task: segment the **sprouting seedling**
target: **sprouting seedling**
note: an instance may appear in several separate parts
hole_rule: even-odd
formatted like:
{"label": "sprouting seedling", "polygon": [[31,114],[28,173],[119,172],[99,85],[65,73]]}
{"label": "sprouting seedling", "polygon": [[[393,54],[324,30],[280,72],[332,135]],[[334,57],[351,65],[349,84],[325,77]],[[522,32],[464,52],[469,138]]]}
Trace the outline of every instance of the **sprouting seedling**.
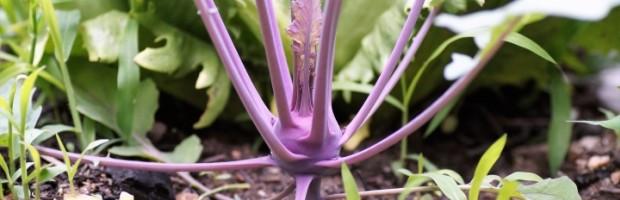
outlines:
{"label": "sprouting seedling", "polygon": [[63,154],[63,158],[65,165],[69,183],[70,190],[70,194],[76,194],[74,182],[74,178],[78,171],[79,165],[86,153],[109,141],[105,139],[96,140],[89,144],[83,149],[81,154],[75,160],[72,165],[71,160],[63,142],[58,134],[56,134],[56,140]]}
{"label": "sprouting seedling", "polygon": [[[413,38],[410,45],[408,44],[422,9],[424,0],[413,0],[406,21],[375,85],[359,110],[350,123],[342,128],[335,119],[331,104],[334,61],[335,36],[342,0],[326,0],[322,10],[320,0],[293,0],[291,4],[292,22],[287,32],[293,40],[294,70],[291,77],[285,56],[273,6],[271,0],[256,0],[257,7],[266,54],[268,67],[278,115],[273,115],[264,103],[246,70],[220,15],[214,0],[195,0],[200,15],[228,75],[243,105],[271,152],[269,156],[228,162],[187,164],[154,163],[78,155],[40,147],[41,153],[58,157],[64,155],[65,160],[71,159],[95,161],[105,166],[158,171],[202,171],[248,169],[269,166],[277,166],[295,177],[296,181],[295,199],[320,199],[320,176],[340,168],[342,164],[351,165],[361,162],[384,151],[421,127],[439,111],[459,95],[497,52],[509,34],[517,30],[526,22],[522,16],[532,12],[566,16],[567,11],[553,12],[553,3],[542,9],[534,6],[539,2],[531,0],[519,0],[504,8],[488,12],[490,19],[481,21],[484,42],[474,62],[459,74],[455,83],[434,102],[418,115],[386,138],[367,148],[347,156],[340,156],[341,146],[371,117],[391,91],[411,62],[438,14],[442,1],[432,1],[430,12]],[[479,24],[474,16],[466,16],[462,19],[472,19],[467,23]],[[455,16],[443,16],[447,20],[461,19]],[[571,0],[570,4],[579,4],[577,0]],[[599,11],[603,17],[608,11]],[[569,4],[565,0],[557,4]],[[607,7],[615,5],[610,2]]]}

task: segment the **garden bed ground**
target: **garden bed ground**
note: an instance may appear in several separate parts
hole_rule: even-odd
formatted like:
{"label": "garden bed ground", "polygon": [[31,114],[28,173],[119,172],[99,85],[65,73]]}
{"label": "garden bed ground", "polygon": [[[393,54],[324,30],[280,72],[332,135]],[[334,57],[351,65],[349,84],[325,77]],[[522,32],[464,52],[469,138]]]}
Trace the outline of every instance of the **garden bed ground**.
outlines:
{"label": "garden bed ground", "polygon": [[[493,92],[483,90],[471,94],[464,100],[463,105],[458,114],[461,120],[456,131],[449,134],[438,133],[426,139],[417,134],[410,138],[411,152],[421,152],[432,162],[441,168],[453,169],[469,180],[480,156],[489,145],[504,132],[509,133],[509,141],[502,157],[495,166],[492,173],[503,176],[515,171],[527,171],[536,173],[544,177],[549,176],[546,158],[547,147],[544,143],[544,131],[547,123],[548,97],[541,93],[532,100],[535,107],[526,106],[523,108],[507,106],[517,103],[509,96],[502,98]],[[576,125],[574,129],[573,140],[566,160],[559,174],[569,176],[577,184],[583,199],[620,199],[620,151],[617,147],[615,134],[601,128],[584,125]],[[199,194],[177,175],[171,174],[121,170],[88,165],[82,167],[75,180],[82,193],[100,194],[106,199],[116,199],[122,190],[132,194],[138,199],[180,199],[187,200],[196,199]],[[250,189],[231,190],[218,193],[225,196],[242,199],[268,199],[285,190],[292,184],[292,178],[277,168],[272,167],[263,169],[192,174],[205,186],[212,189],[229,184],[246,183],[250,185]],[[223,127],[236,127],[223,124],[210,129],[208,133],[198,133],[202,137],[203,151],[203,162],[208,162],[241,159],[265,155],[266,149],[257,147],[255,134]],[[395,176],[389,164],[397,158],[399,149],[393,148],[358,165],[352,166],[353,175],[357,178],[360,190],[369,190],[399,187],[403,185],[403,181]],[[155,126],[161,129],[153,132],[176,134],[150,135],[153,142],[164,150],[169,150],[186,135],[173,128],[168,128],[175,120],[164,119]],[[592,97],[588,89],[577,89],[574,101],[580,119],[588,119],[602,118],[597,111],[598,101]],[[54,182],[45,183],[41,187],[45,199],[61,199],[62,194],[68,190],[68,183],[65,175],[59,175]],[[343,192],[339,175],[335,174],[322,179],[323,192],[330,194]],[[368,146],[385,136],[377,133],[360,146]],[[510,88],[499,92],[503,95],[524,93],[522,91]],[[394,195],[367,199],[395,199]],[[407,165],[410,170],[415,170],[416,163],[412,162]]]}

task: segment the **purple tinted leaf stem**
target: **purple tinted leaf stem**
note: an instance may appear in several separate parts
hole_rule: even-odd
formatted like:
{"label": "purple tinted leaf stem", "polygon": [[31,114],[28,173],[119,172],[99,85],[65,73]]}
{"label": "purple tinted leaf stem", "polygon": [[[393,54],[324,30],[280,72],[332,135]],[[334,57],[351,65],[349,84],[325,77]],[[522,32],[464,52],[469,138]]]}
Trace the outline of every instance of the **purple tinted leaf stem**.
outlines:
{"label": "purple tinted leaf stem", "polygon": [[276,156],[280,159],[290,161],[296,160],[305,158],[303,156],[290,152],[275,135],[271,126],[271,114],[262,101],[247,72],[244,68],[240,58],[224,25],[223,21],[213,0],[196,0],[195,2],[200,11],[201,17],[223,63],[232,83],[249,115],[265,142]]}
{"label": "purple tinted leaf stem", "polygon": [[310,133],[305,140],[314,143],[319,143],[323,142],[324,137],[328,132],[328,127],[332,114],[332,93],[332,83],[334,60],[335,36],[341,5],[342,4],[341,0],[328,0],[325,11],[325,20],[323,26],[319,47],[318,61],[316,66],[317,72],[315,84],[314,101],[315,106],[313,111],[312,126]]}
{"label": "purple tinted leaf stem", "polygon": [[381,94],[389,80],[400,57],[409,38],[413,31],[413,29],[422,9],[424,0],[415,0],[404,26],[388,59],[381,74],[372,90],[360,109],[351,122],[345,128],[343,137],[340,140],[339,144],[344,144],[362,125],[364,121],[369,115],[374,103],[378,100]]}
{"label": "purple tinted leaf stem", "polygon": [[[134,161],[118,159],[106,157],[90,156],[87,155],[82,157],[82,160],[91,163],[96,164],[98,163],[104,166],[128,169],[152,171],[167,172],[183,172],[181,171],[189,172],[212,171],[232,170],[251,169],[276,165],[272,159],[268,156],[249,159],[214,163],[188,163],[184,164],[180,163],[159,163],[139,161]],[[63,152],[50,148],[38,146],[37,149],[41,154],[56,157],[63,157]],[[72,153],[68,153],[71,160],[74,161],[80,158],[80,154]]]}
{"label": "purple tinted leaf stem", "polygon": [[316,164],[320,166],[337,168],[343,163],[350,164],[354,164],[367,159],[381,152],[395,144],[415,131],[431,119],[434,115],[448,104],[451,100],[460,95],[473,79],[483,68],[497,52],[502,45],[506,36],[512,31],[519,20],[518,19],[509,24],[506,30],[501,33],[493,45],[486,51],[482,49],[483,53],[479,61],[471,71],[457,81],[443,94],[434,102],[421,113],[398,130],[379,142],[361,151],[337,160],[321,161]]}
{"label": "purple tinted leaf stem", "polygon": [[300,175],[295,177],[296,184],[295,200],[319,200],[320,198],[320,180],[315,180],[315,177],[311,175]]}
{"label": "purple tinted leaf stem", "polygon": [[256,2],[261,24],[260,25],[263,37],[269,68],[269,72],[276,102],[279,118],[284,126],[289,126],[294,122],[292,122],[289,104],[291,102],[292,82],[289,72],[287,62],[283,48],[283,46],[277,24],[276,17],[273,10],[272,0],[257,0]]}
{"label": "purple tinted leaf stem", "polygon": [[368,114],[366,118],[362,121],[362,125],[370,118],[379,107],[388,95],[399,80],[407,68],[410,64],[422,43],[430,28],[439,10],[438,8],[433,8],[430,12],[419,31],[413,39],[412,44],[408,50],[384,89],[381,92],[379,98],[375,101],[371,110]]}

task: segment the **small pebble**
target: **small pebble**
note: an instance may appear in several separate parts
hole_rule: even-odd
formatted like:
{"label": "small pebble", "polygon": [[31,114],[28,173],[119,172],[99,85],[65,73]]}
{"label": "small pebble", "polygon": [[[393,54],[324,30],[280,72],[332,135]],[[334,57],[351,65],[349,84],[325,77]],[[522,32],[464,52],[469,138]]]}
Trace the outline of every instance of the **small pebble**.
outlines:
{"label": "small pebble", "polygon": [[592,156],[588,161],[588,165],[587,163],[588,168],[592,170],[597,169],[601,167],[605,166],[609,164],[611,159],[609,159],[611,158],[607,155],[603,156]]}
{"label": "small pebble", "polygon": [[612,182],[617,185],[619,182],[620,184],[620,170],[616,170],[618,171],[614,171],[610,176]]}
{"label": "small pebble", "polygon": [[266,192],[262,191],[264,190],[260,190],[256,192],[258,193],[257,194],[261,197],[266,197],[267,196]]}

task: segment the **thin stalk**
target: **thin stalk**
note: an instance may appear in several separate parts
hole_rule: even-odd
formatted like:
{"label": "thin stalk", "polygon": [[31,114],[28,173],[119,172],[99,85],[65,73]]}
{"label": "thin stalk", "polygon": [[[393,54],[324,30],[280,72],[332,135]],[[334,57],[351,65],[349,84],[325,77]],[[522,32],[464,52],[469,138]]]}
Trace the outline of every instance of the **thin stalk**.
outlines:
{"label": "thin stalk", "polygon": [[32,38],[30,46],[29,63],[33,64],[34,65],[35,52],[37,40],[37,35],[38,29],[37,31],[38,25],[37,27],[36,12],[36,5],[32,2],[34,1],[30,0],[28,4],[29,4],[29,11],[30,15],[29,16],[29,20],[31,21],[32,29]]}
{"label": "thin stalk", "polygon": [[21,178],[23,191],[25,199],[28,200],[30,199],[29,185],[27,175],[28,177],[27,170],[26,154],[25,143],[25,139],[24,141],[25,136],[24,132],[20,132],[21,137],[20,140],[22,144],[23,145],[19,145],[20,159],[20,164]]}
{"label": "thin stalk", "polygon": [[398,61],[411,34],[422,9],[424,0],[415,0],[404,26],[388,59],[381,74],[372,90],[360,109],[353,119],[345,129],[343,137],[340,139],[339,144],[344,144],[361,126],[369,117],[373,105],[379,98],[394,70]]}
{"label": "thin stalk", "polygon": [[[403,192],[407,191],[412,193],[423,192],[431,192],[438,191],[441,189],[436,186],[418,186],[420,187],[406,188],[398,188],[386,189],[367,191],[362,191],[358,193],[362,197],[380,196],[389,195],[397,195]],[[338,194],[333,194],[329,195],[324,198],[325,200],[334,199],[343,199],[347,196],[343,192]],[[498,193],[499,189],[491,187],[483,187],[480,191],[485,192]],[[472,187],[468,185],[459,185],[460,190],[467,191]],[[516,196],[512,196],[512,198],[520,199],[521,200],[525,198]]]}
{"label": "thin stalk", "polygon": [[[13,141],[14,141],[13,127],[15,124],[11,121],[13,120],[7,120],[8,126],[8,144],[9,172],[10,174],[14,174],[16,170],[14,154],[15,154]],[[8,110],[10,115],[13,115],[13,106],[15,98],[16,83],[11,88],[8,105],[9,105]]]}
{"label": "thin stalk", "polygon": [[56,61],[59,65],[61,72],[63,85],[65,86],[68,101],[69,105],[69,109],[74,127],[75,127],[76,136],[78,137],[78,141],[81,141],[82,133],[83,131],[79,114],[77,110],[77,102],[75,92],[73,87],[68,69],[66,62],[62,60],[58,60],[58,56]]}
{"label": "thin stalk", "polygon": [[289,126],[293,124],[289,106],[291,100],[292,82],[288,68],[286,57],[284,51],[279,29],[271,0],[257,0],[256,2],[261,24],[261,29],[265,46],[269,68],[269,72],[276,103],[279,118],[284,126]]}
{"label": "thin stalk", "polygon": [[369,158],[381,152],[395,144],[410,134],[414,132],[428,121],[451,101],[462,93],[472,80],[476,76],[498,51],[503,44],[506,37],[509,33],[513,31],[517,23],[522,18],[516,18],[510,22],[508,27],[502,31],[499,37],[495,38],[489,46],[481,51],[480,60],[472,70],[453,84],[450,88],[420,114],[398,130],[379,142],[361,151],[337,160],[323,161],[318,162],[316,165],[330,167],[340,167],[341,163],[352,164],[360,162]]}
{"label": "thin stalk", "polygon": [[[213,163],[159,163],[139,161],[134,161],[118,159],[106,157],[90,156],[87,155],[82,157],[82,162],[97,163],[103,166],[128,169],[164,172],[191,172],[212,171],[235,170],[261,168],[276,165],[274,161],[268,156],[261,157],[243,160],[230,161]],[[38,146],[37,148],[42,155],[45,155],[59,158],[63,156],[62,152],[55,149]],[[78,160],[80,158],[80,154],[72,153],[66,153],[72,161]]]}
{"label": "thin stalk", "polygon": [[317,72],[315,86],[314,102],[315,106],[313,111],[312,124],[310,135],[303,139],[312,143],[322,143],[325,135],[329,133],[328,129],[330,116],[332,112],[332,85],[334,61],[335,35],[341,8],[342,0],[328,0],[324,14],[325,18],[319,46],[319,51],[317,59]]}

